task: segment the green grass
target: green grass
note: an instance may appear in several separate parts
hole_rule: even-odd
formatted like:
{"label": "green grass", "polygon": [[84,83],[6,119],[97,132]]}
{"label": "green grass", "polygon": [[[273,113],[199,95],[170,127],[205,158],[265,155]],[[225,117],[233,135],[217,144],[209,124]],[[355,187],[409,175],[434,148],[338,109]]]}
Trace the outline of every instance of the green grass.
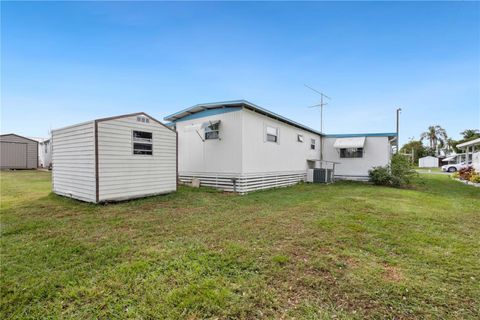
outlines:
{"label": "green grass", "polygon": [[442,171],[440,167],[426,168],[420,168],[418,167],[415,169],[419,172],[423,173],[434,172],[432,173],[438,172],[442,172]]}
{"label": "green grass", "polygon": [[108,205],[92,205],[54,195],[50,191],[50,174],[45,172],[19,171],[1,173],[1,296],[0,319],[31,319],[60,318],[93,319],[133,318],[131,319],[280,318],[318,319],[329,318],[426,318],[479,319],[480,312],[480,190],[451,180],[445,175],[422,175],[422,181],[409,190],[378,187],[361,183],[341,182],[329,186],[308,184],[238,196],[207,189],[179,188],[179,193]]}

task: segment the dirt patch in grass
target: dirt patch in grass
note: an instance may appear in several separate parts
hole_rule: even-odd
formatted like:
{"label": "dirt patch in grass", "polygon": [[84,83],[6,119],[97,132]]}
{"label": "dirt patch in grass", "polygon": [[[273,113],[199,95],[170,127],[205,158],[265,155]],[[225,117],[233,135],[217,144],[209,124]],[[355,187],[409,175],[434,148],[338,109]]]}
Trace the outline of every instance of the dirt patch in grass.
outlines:
{"label": "dirt patch in grass", "polygon": [[382,267],[384,268],[383,276],[385,280],[395,282],[403,281],[405,278],[403,274],[399,268],[398,267],[386,264]]}

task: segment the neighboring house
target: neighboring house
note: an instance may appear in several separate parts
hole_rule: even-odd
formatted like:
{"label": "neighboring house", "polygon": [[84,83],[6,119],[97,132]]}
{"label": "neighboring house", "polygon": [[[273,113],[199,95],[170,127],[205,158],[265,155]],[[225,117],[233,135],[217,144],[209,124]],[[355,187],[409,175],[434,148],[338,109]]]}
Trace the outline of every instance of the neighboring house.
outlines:
{"label": "neighboring house", "polygon": [[465,151],[465,159],[469,159],[472,163],[472,164],[475,169],[476,170],[480,172],[480,138],[471,141],[465,142],[457,145],[456,147]]}
{"label": "neighboring house", "polygon": [[52,146],[51,139],[44,139],[43,141],[39,142],[39,166],[43,168],[47,168],[49,169],[51,168],[52,158]]}
{"label": "neighboring house", "polygon": [[397,133],[363,133],[359,134],[335,134],[325,135],[323,146],[324,147],[323,158],[327,160],[337,162],[335,166],[335,177],[338,179],[361,180],[368,180],[368,171],[374,167],[389,165],[392,152],[392,148],[395,144],[395,141],[397,137]]}
{"label": "neighboring house", "polygon": [[418,162],[418,166],[421,168],[435,168],[439,166],[439,160],[437,157],[431,156],[427,156],[425,157],[419,158]]}
{"label": "neighboring house", "polygon": [[[464,153],[460,153],[458,154],[451,154],[443,159],[441,161],[443,165],[452,164],[459,164],[465,161],[466,161],[466,154]],[[471,160],[471,159],[472,158],[468,159]]]}
{"label": "neighboring house", "polygon": [[59,129],[52,131],[53,150],[52,155],[53,168],[52,177],[53,191],[58,194],[81,200],[95,203],[108,201],[116,201],[172,192],[177,190],[177,133],[152,117],[144,113],[135,113],[108,118],[99,119]]}
{"label": "neighboring house", "polygon": [[[306,180],[307,170],[319,166],[322,135],[317,131],[244,100],[199,104],[164,118],[177,130],[179,142],[179,177],[182,182],[190,182],[195,178],[199,179],[202,185],[215,187],[220,189],[242,193],[250,191],[294,184]],[[390,144],[396,134],[388,134],[376,137],[368,137],[365,147],[367,158],[347,159],[348,165],[343,164],[345,159],[339,157],[336,149],[331,146],[325,148],[323,159],[342,162],[335,167],[336,173],[365,177],[372,166],[388,164],[390,157]],[[335,143],[337,138],[329,137],[324,144]],[[327,156],[327,148],[332,149],[331,158]]]}
{"label": "neighboring house", "polygon": [[0,152],[1,156],[0,165],[1,169],[36,169],[38,165],[38,142],[34,140],[15,134],[5,134],[0,136],[1,149]]}

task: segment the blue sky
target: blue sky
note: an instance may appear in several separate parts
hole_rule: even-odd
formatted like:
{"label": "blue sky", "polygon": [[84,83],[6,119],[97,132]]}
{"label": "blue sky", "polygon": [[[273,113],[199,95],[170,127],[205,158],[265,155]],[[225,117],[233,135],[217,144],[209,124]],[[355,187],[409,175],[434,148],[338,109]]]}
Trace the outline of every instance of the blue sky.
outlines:
{"label": "blue sky", "polygon": [[395,3],[362,2],[318,3],[268,2],[228,3],[90,2],[2,3],[1,54],[1,131],[31,136],[47,136],[49,129],[107,116],[140,111],[144,111],[159,119],[197,103],[245,99],[311,127],[319,128],[319,110],[306,108],[318,102],[318,96],[303,86],[304,82],[333,97],[324,112],[324,128],[327,133],[389,132],[395,131],[395,108],[401,106],[401,143],[406,142],[409,137],[416,137],[430,125],[439,123],[455,139],[463,129],[480,127],[480,4],[472,2],[417,2]]}

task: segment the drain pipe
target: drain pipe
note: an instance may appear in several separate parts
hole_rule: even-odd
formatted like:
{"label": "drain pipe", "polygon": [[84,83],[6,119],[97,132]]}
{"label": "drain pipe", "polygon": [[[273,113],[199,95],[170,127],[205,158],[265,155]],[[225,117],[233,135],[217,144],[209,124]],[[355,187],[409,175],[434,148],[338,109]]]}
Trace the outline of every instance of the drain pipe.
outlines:
{"label": "drain pipe", "polygon": [[236,178],[231,178],[231,179],[233,183],[233,187],[234,193],[238,192],[236,190],[236,183],[238,179]]}

